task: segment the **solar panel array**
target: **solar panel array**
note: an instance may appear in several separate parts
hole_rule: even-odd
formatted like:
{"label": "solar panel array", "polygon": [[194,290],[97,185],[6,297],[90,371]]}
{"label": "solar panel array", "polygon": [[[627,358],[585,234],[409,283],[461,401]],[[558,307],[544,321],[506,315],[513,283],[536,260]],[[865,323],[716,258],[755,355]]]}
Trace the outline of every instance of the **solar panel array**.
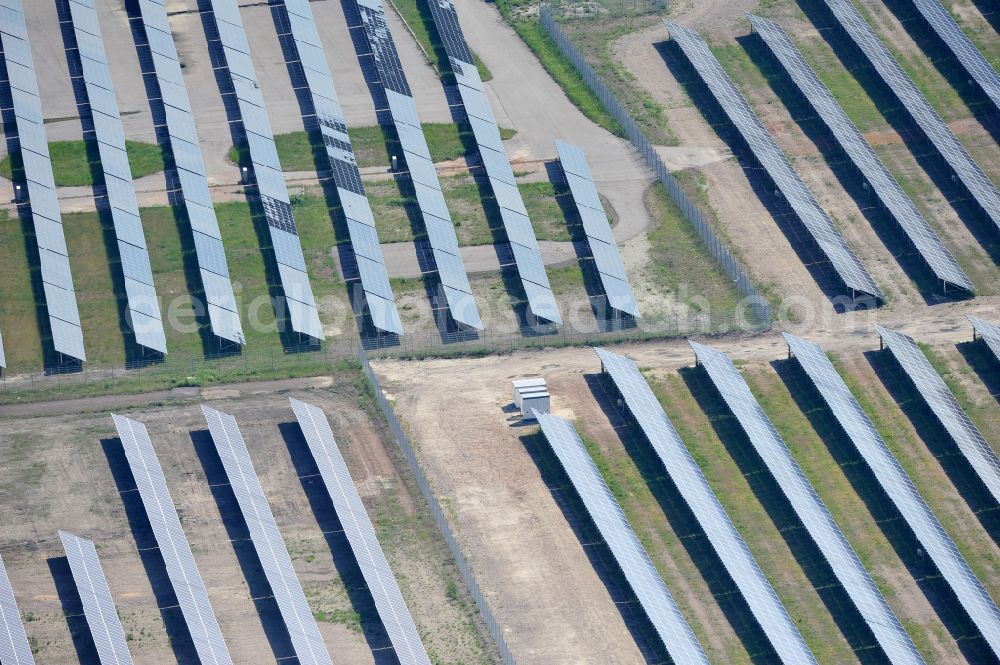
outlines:
{"label": "solar panel array", "polygon": [[1000,362],[1000,326],[988,322],[967,314],[967,318],[973,326],[976,331],[983,339]]}
{"label": "solar panel array", "polygon": [[100,660],[101,665],[131,665],[133,662],[127,646],[126,638],[93,542],[61,530],[59,533],[82,604],[88,626]]}
{"label": "solar panel array", "polygon": [[707,665],[708,659],[688,624],[680,612],[663,581],[589,454],[572,424],[565,419],[534,411],[544,434],[622,570],[631,587],[666,648],[673,662],[679,665],[696,663]]}
{"label": "solar panel array", "polygon": [[145,239],[125,144],[125,136],[96,10],[93,0],[68,0],[69,7],[98,150],[121,263],[130,318],[136,342],[140,345],[163,354],[167,352],[166,338]]}
{"label": "solar panel array", "polygon": [[693,30],[664,21],[672,39],[676,41],[727,115],[825,255],[845,285],[853,291],[867,294],[883,299],[883,294],[806,185],[795,171],[786,157],[699,34]]}
{"label": "solar panel array", "polygon": [[202,405],[211,435],[247,526],[256,552],[289,634],[296,657],[302,665],[333,665],[292,565],[288,552],[258,479],[244,441],[233,416]]}
{"label": "solar panel array", "polygon": [[[316,24],[307,0],[284,0],[293,39],[305,76],[346,220],[349,234],[369,312],[375,327],[383,331],[399,335],[404,333],[391,288],[376,230],[374,218],[357,165],[355,156]],[[235,0],[224,0],[235,5]]]}
{"label": "solar panel array", "polygon": [[969,74],[990,98],[996,107],[1000,110],[1000,76],[961,29],[952,16],[941,4],[938,0],[912,0],[915,6],[932,28],[953,53]]}
{"label": "solar panel array", "polygon": [[143,25],[151,53],[166,120],[166,127],[187,215],[191,224],[197,261],[212,331],[216,336],[238,344],[245,342],[218,222],[209,191],[206,169],[179,58],[169,24],[164,0],[138,0]]}
{"label": "solar panel array", "polygon": [[3,0],[0,4],[0,37],[2,41],[20,148],[40,262],[40,271],[53,346],[56,352],[81,361],[86,359],[79,315],[45,130],[36,77],[21,0]]}
{"label": "solar panel array", "polygon": [[912,338],[876,325],[875,329],[912,382],[917,390],[952,438],[973,469],[996,500],[1000,503],[1000,460],[966,413],[962,409],[955,397]]}
{"label": "solar panel array", "polygon": [[892,663],[918,663],[922,662],[910,638],[811,484],[802,471],[771,422],[752,394],[744,379],[725,353],[694,342],[689,342],[722,397],[739,422],[754,448],[762,459],[796,513]]}
{"label": "solar panel array", "polygon": [[451,218],[418,116],[416,106],[410,89],[380,0],[357,0],[357,6],[380,79],[384,88],[393,122],[401,145],[432,250],[447,303],[453,318],[460,323],[481,330],[483,326],[471,289]]}
{"label": "solar panel array", "polygon": [[826,86],[818,78],[784,31],[778,24],[750,14],[749,20],[842,147],[871,186],[921,255],[939,279],[971,292],[975,291],[974,285],[881,161],[870,144],[848,117]]}
{"label": "solar panel array", "polygon": [[785,333],[784,337],[798,361],[868,465],[885,492],[895,505],[994,651],[1000,656],[1000,612],[959,551],[956,545],[922,498],[909,478],[824,352],[819,346]]}
{"label": "solar panel array", "polygon": [[862,17],[850,0],[824,0],[841,25],[864,54],[889,88],[894,92],[911,115],[982,208],[998,227],[1000,227],[1000,193],[983,171],[974,161],[952,132],[894,58],[870,26]]}
{"label": "solar panel array", "polygon": [[239,107],[259,196],[265,215],[293,331],[320,340],[325,339],[307,272],[304,258],[283,173],[276,149],[272,130],[251,58],[247,41],[236,0],[210,0],[225,59]]}
{"label": "solar panel array", "polygon": [[668,474],[701,526],[720,559],[740,591],[782,662],[787,664],[816,663],[815,658],[723,507],[710,487],[704,475],[663,410],[659,402],[632,360],[597,348],[604,369],[611,377],[643,432],[662,462]]}
{"label": "solar panel array", "polygon": [[23,626],[10,581],[5,568],[2,558],[0,558],[0,663],[12,665],[34,665],[32,650]]}
{"label": "solar panel array", "polygon": [[165,478],[144,424],[125,417],[114,415],[112,417],[121,440],[146,513],[161,553],[170,580],[200,661],[202,665],[231,665],[232,661],[207,594],[207,590],[198,569],[167,486]]}
{"label": "solar panel array", "polygon": [[456,78],[461,99],[476,140],[485,171],[490,181],[529,306],[533,314],[548,321],[561,323],[558,307],[547,276],[537,241],[520,193],[485,90],[463,32],[452,0],[434,0],[428,3],[435,26],[447,53],[451,69]]}
{"label": "solar panel array", "polygon": [[634,297],[617,244],[612,233],[610,224],[595,185],[583,150],[576,146],[556,139],[557,153],[584,227],[584,231],[609,303],[613,308],[635,317],[640,317],[639,309]]}
{"label": "solar panel array", "polygon": [[401,665],[430,665],[430,661],[391,569],[380,546],[374,529],[335,440],[329,422],[321,409],[291,398],[290,402],[335,509],[399,661]]}

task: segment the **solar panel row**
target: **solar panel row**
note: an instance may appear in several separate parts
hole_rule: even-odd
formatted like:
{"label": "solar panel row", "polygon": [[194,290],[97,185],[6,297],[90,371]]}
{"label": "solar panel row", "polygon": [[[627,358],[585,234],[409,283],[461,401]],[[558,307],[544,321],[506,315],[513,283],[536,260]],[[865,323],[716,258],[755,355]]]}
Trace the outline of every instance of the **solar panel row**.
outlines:
{"label": "solar panel row", "polygon": [[956,545],[920,495],[911,481],[822,349],[815,345],[784,332],[784,337],[795,356],[848,436],[853,442],[887,495],[891,499],[961,603],[996,653],[1000,656],[1000,612],[959,551]]}
{"label": "solar panel row", "polygon": [[333,665],[328,652],[291,563],[288,551],[259,482],[244,441],[235,420],[231,415],[203,406],[202,410],[209,426],[209,430],[251,536],[252,542],[289,634],[297,658],[302,665]]}
{"label": "solar panel row", "polygon": [[32,650],[23,626],[10,581],[2,558],[0,558],[0,663],[14,665],[34,665]]}
{"label": "solar panel row", "polygon": [[625,401],[626,405],[660,459],[669,476],[707,536],[713,548],[743,596],[781,661],[787,664],[815,663],[816,660],[741,536],[709,485],[704,475],[663,410],[659,402],[633,361],[598,348],[597,353],[604,369],[611,377]]}
{"label": "solar panel row", "polygon": [[71,572],[81,600],[86,619],[101,665],[132,665],[133,661],[129,652],[125,634],[122,626],[93,542],[60,530],[59,535],[65,551]]}
{"label": "solar panel row", "polygon": [[356,163],[356,159],[321,41],[308,0],[284,0],[293,39],[302,66],[325,145],[327,155],[342,204],[369,312],[375,327],[383,331],[399,335],[404,333],[391,288],[375,226],[374,218]]}
{"label": "solar panel row", "polygon": [[485,90],[459,22],[453,0],[436,0],[428,3],[432,18],[449,57],[450,66],[456,78],[460,95],[477,143],[484,168],[491,184],[531,312],[536,316],[555,323],[561,323],[558,307],[547,276],[536,237],[522,199]]}
{"label": "solar panel row", "polygon": [[219,226],[209,190],[205,166],[180,61],[169,23],[164,0],[138,0],[144,30],[151,53],[165,115],[171,150],[179,179],[186,212],[192,229],[196,254],[212,332],[219,337],[238,344],[245,342]]}
{"label": "solar panel row", "polygon": [[810,67],[784,31],[778,24],[750,14],[751,24],[768,46],[859,170],[871,186],[921,255],[940,280],[971,292],[975,291],[974,285],[884,165],[864,136],[848,117],[831,93]]}
{"label": "solar panel row", "polygon": [[326,489],[347,537],[394,649],[400,665],[430,665],[430,661],[391,569],[380,546],[373,526],[359,495],[335,440],[329,422],[321,409],[291,398],[290,402]]}
{"label": "solar panel row", "polygon": [[232,661],[207,594],[207,590],[198,569],[167,486],[165,478],[146,429],[142,423],[122,416],[112,415],[147,516],[199,659],[202,665],[231,665]]}
{"label": "solar panel row", "polygon": [[557,150],[562,167],[583,224],[589,245],[609,303],[613,308],[635,317],[641,316],[605,211],[602,204],[583,151],[579,147],[556,139]]}
{"label": "solar panel row", "polygon": [[673,662],[679,665],[698,664],[707,665],[708,659],[645,550],[571,423],[563,418],[534,411],[544,434],[620,567],[642,607],[666,648]]}
{"label": "solar panel row", "polygon": [[966,315],[968,319],[973,326],[978,335],[982,337],[985,342],[1000,362],[1000,326],[988,322],[970,315]]}
{"label": "solar panel row", "polygon": [[912,641],[811,484],[802,471],[771,422],[754,397],[744,379],[725,353],[694,342],[689,342],[713,383],[812,538],[886,654],[892,663],[918,663],[922,661]]}
{"label": "solar panel row", "polygon": [[915,386],[917,390],[952,438],[973,469],[996,500],[1000,503],[1000,460],[966,413],[962,409],[954,395],[911,337],[875,325],[876,331]]}
{"label": "solar panel row", "polygon": [[0,31],[25,177],[27,182],[31,213],[39,257],[41,278],[54,351],[83,362],[86,358],[79,314],[54,180],[34,67],[21,0],[4,0]]}
{"label": "solar panel row", "polygon": [[953,53],[969,74],[990,98],[996,107],[1000,110],[1000,76],[961,29],[952,16],[941,4],[938,0],[913,0],[914,4],[933,29]]}
{"label": "solar panel row", "polygon": [[976,163],[898,63],[871,27],[860,14],[850,0],[824,0],[840,24],[864,54],[886,84],[897,96],[919,126],[993,222],[1000,228],[1000,193],[983,171]]}
{"label": "solar panel row", "polygon": [[816,199],[792,167],[788,160],[699,34],[693,30],[664,21],[672,39],[676,41],[727,115],[729,119],[736,127],[755,155],[830,262],[844,284],[853,291],[884,299],[883,294]]}
{"label": "solar panel row", "polygon": [[325,339],[307,272],[302,250],[269,119],[252,62],[246,37],[236,0],[210,0],[226,66],[237,98],[258,192],[266,220],[293,331],[320,340]]}
{"label": "solar panel row", "polygon": [[166,338],[125,144],[125,136],[95,6],[91,0],[68,0],[76,44],[100,158],[107,198],[117,242],[133,334],[138,344],[162,354],[167,353]]}
{"label": "solar panel row", "polygon": [[380,0],[357,0],[357,5],[380,79],[384,87],[390,111],[404,155],[450,312],[456,321],[470,327],[482,330],[483,326],[470,286],[452,221],[417,113],[416,107]]}

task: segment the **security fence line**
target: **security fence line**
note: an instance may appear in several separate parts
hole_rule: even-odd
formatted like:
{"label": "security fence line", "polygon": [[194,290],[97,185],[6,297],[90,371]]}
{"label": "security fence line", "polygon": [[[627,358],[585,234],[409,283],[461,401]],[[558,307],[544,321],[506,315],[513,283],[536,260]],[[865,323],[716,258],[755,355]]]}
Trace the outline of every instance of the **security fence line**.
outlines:
{"label": "security fence line", "polygon": [[391,406],[385,397],[377,377],[370,364],[365,349],[359,347],[359,357],[362,368],[370,384],[375,397],[393,433],[395,440],[415,477],[419,488],[450,551],[463,581],[468,589],[487,628],[494,639],[504,665],[517,665],[507,645],[500,626],[493,614],[454,536],[444,513],[419,465],[414,451]]}
{"label": "security fence line", "polygon": [[[337,364],[356,359],[359,340],[355,334],[327,340],[320,346],[285,349],[273,346],[263,349],[244,346],[239,353],[171,354],[163,358],[139,359],[123,364],[94,365],[40,369],[36,366],[6,368],[0,381],[0,402],[27,401],[126,391],[137,392],[183,386],[200,386],[323,374],[335,369]],[[557,329],[527,327],[501,331],[489,329],[475,333],[426,331],[397,337],[369,337],[360,342],[371,356],[408,358],[437,356],[482,355],[545,347],[584,346],[682,338],[694,336],[764,331],[770,326],[756,321],[755,315],[738,307],[733,311],[707,312],[646,318],[609,330],[575,330],[569,324]],[[744,303],[745,310],[752,309],[751,303]]]}
{"label": "security fence line", "polygon": [[629,140],[636,148],[663,184],[668,194],[708,248],[710,253],[734,282],[739,293],[746,298],[753,299],[752,307],[759,323],[769,322],[773,319],[771,309],[765,298],[761,295],[736,259],[721,241],[677,180],[668,170],[653,146],[616,96],[587,62],[584,57],[557,23],[547,6],[543,4],[538,11],[542,27],[604,106],[624,130]]}

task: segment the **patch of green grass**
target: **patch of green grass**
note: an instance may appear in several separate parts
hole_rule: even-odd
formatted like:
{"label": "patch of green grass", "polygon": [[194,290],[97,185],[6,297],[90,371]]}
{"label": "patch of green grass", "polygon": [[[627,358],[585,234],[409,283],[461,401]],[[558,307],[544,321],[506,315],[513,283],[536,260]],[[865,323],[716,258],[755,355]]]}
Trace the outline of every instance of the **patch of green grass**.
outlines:
{"label": "patch of green grass", "polygon": [[314,617],[317,621],[327,623],[335,623],[345,625],[354,632],[361,633],[361,627],[360,616],[357,611],[353,609],[339,609],[327,611],[314,611]]}
{"label": "patch of green grass", "polygon": [[[492,243],[490,225],[499,227],[503,223],[498,219],[488,221],[483,205],[484,199],[492,203],[494,199],[492,192],[488,191],[481,193],[478,185],[467,176],[441,178],[442,187],[455,225],[460,245],[479,245]],[[541,240],[566,241],[570,239],[564,216],[555,196],[555,190],[552,184],[547,182],[531,182],[518,185],[537,238]]]}
{"label": "patch of green grass", "polygon": [[[693,610],[691,596],[696,597],[699,604],[711,599],[711,592],[681,541],[694,535],[675,531],[654,494],[654,486],[662,483],[672,487],[669,478],[661,477],[651,483],[647,481],[634,459],[621,445],[594,441],[585,432],[583,422],[577,422],[576,427],[587,450],[612,493],[668,587],[676,590],[682,577],[687,593],[676,593],[674,597],[685,616],[705,616],[706,612]],[[749,655],[734,632],[692,621],[692,628],[708,651],[712,662],[750,663]],[[624,437],[634,436],[635,430],[629,428],[618,431]],[[632,443],[637,448],[643,448],[649,445],[643,440]],[[711,639],[706,639],[709,631],[713,634]]]}
{"label": "patch of green grass", "polygon": [[954,6],[958,3],[946,2],[942,5],[950,12],[963,31],[970,39],[991,65],[994,70],[1000,71],[1000,41],[996,37],[996,33],[986,20],[980,20],[970,12],[956,12]]}
{"label": "patch of green grass", "polygon": [[[57,141],[48,143],[52,164],[54,181],[57,186],[92,186],[94,181],[86,145],[83,140],[78,141]],[[164,157],[159,145],[130,141],[125,142],[133,178],[139,178],[164,170]],[[21,170],[20,158],[16,153],[13,157],[9,153],[0,163],[0,173],[4,178],[11,179],[14,170]]]}
{"label": "patch of green grass", "polygon": [[[392,155],[402,158],[402,148],[392,135],[392,131],[379,126],[356,127],[348,129],[359,168],[378,167],[389,167]],[[276,148],[284,171],[315,171],[317,162],[324,165],[328,157],[320,139],[312,140],[306,131],[275,135]],[[463,141],[474,141],[471,132],[460,132],[458,126],[453,123],[427,123],[422,126],[433,162],[444,162],[462,157],[466,152]],[[241,163],[249,159],[243,152],[246,148],[233,146],[227,154],[232,163]],[[508,140],[517,134],[516,129],[500,128],[501,139]]]}
{"label": "patch of green grass", "polygon": [[568,98],[587,118],[616,135],[623,135],[623,129],[606,110],[599,99],[588,86],[570,62],[564,56],[542,27],[537,17],[525,18],[515,17],[509,0],[498,0],[497,5],[500,12],[534,54],[551,77],[562,89]]}
{"label": "patch of green grass", "polygon": [[651,95],[613,51],[616,43],[629,34],[656,24],[659,19],[655,16],[637,16],[613,17],[600,14],[564,18],[560,22],[561,26],[603,81],[613,92],[652,143],[663,145],[677,145],[677,140],[670,127],[665,107]]}
{"label": "patch of green grass", "polygon": [[[959,494],[947,474],[915,430],[913,424],[884,385],[870,363],[831,355],[831,361],[889,449],[954,541],[963,556],[991,594],[996,594],[1000,587],[1000,563],[995,555],[996,549],[990,537],[977,521],[967,503]],[[923,627],[922,632],[931,630],[943,636],[947,635],[946,629],[931,619]],[[919,409],[926,410],[926,406],[920,397],[915,397],[919,402]]]}
{"label": "patch of green grass", "polygon": [[733,310],[740,297],[733,282],[709,253],[704,243],[673,201],[669,198],[662,183],[656,183],[645,194],[647,208],[660,223],[649,230],[647,235],[650,245],[650,260],[646,269],[650,272],[650,281],[667,293],[675,293],[698,312],[710,308],[719,312]]}
{"label": "patch of green grass", "polygon": [[805,641],[820,662],[852,662],[854,658],[850,648],[823,602],[751,485],[759,472],[749,474],[733,459],[719,433],[744,445],[739,424],[728,411],[714,410],[706,414],[700,396],[708,387],[708,379],[699,371],[685,370],[693,382],[699,398],[695,398],[684,379],[673,373],[650,382],[656,396],[713,490],[783,604],[795,621]]}
{"label": "patch of green grass", "polygon": [[887,122],[863,87],[849,70],[845,68],[827,42],[818,36],[796,41],[799,48],[804,57],[850,118],[863,132],[887,128]]}
{"label": "patch of green grass", "polygon": [[992,443],[994,449],[1000,448],[1000,420],[997,416],[997,406],[995,400],[984,390],[981,394],[982,399],[976,400],[965,385],[963,379],[978,382],[971,367],[959,359],[957,351],[950,349],[946,350],[933,348],[923,343],[918,344],[928,360],[944,381],[955,397],[963,411],[968,415],[987,441]]}

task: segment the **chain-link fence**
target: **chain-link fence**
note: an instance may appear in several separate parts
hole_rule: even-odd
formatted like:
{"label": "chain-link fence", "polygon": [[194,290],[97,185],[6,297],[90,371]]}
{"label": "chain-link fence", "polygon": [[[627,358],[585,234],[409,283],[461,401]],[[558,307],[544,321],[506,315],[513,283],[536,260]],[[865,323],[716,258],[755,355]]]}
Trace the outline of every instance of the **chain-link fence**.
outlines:
{"label": "chain-link fence", "polygon": [[669,6],[668,0],[548,0],[547,4],[550,10],[566,17],[610,17],[639,16],[649,14],[662,14],[666,12]]}
{"label": "chain-link fence", "polygon": [[366,352],[361,348],[359,355],[362,368],[369,381],[375,397],[393,433],[395,440],[415,477],[421,493],[428,504],[434,519],[452,555],[458,570],[475,603],[478,610],[495,642],[504,665],[515,665],[516,662],[507,645],[501,628],[494,616],[452,532],[446,517],[418,463],[415,453],[407,437],[390,404],[384,395],[377,377],[369,363]]}
{"label": "chain-link fence", "polygon": [[[7,368],[0,383],[0,403],[66,398],[125,392],[137,393],[181,387],[319,375],[336,370],[339,364],[355,361],[359,341],[357,336],[346,336],[325,341],[322,346],[283,350],[275,347],[261,350],[248,347],[238,353],[198,355],[169,354],[164,358],[94,367],[41,369],[35,367]],[[637,321],[606,322],[605,329],[577,328],[570,321],[558,328],[550,326],[526,327],[513,330],[488,329],[477,333],[465,332],[442,333],[435,331],[415,332],[399,337],[367,338],[360,342],[372,356],[405,358],[462,355],[470,356],[512,352],[521,349],[608,344],[618,342],[676,338],[710,334],[757,332],[769,328],[769,322],[759,322],[754,302],[747,300],[733,311],[717,311],[644,318]]]}
{"label": "chain-link fence", "polygon": [[668,194],[708,247],[710,253],[734,282],[739,293],[752,301],[752,312],[759,323],[770,322],[772,318],[771,308],[765,298],[759,293],[746,273],[715,233],[707,221],[676,179],[669,172],[653,145],[648,141],[640,128],[614,94],[587,62],[585,58],[559,26],[546,5],[541,5],[539,12],[541,24],[546,32],[610,113],[624,130],[627,137],[639,152],[664,186]]}

